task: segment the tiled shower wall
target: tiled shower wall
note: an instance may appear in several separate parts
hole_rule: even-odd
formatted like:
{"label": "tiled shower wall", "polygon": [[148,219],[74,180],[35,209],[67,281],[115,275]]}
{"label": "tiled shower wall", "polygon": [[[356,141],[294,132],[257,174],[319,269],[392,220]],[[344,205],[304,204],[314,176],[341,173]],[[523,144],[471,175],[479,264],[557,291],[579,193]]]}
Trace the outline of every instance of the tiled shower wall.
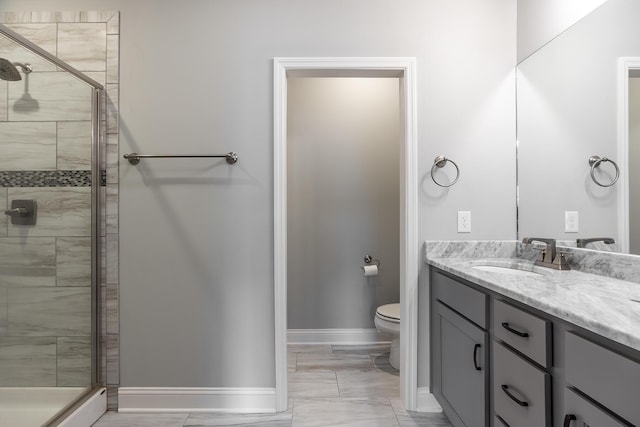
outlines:
{"label": "tiled shower wall", "polygon": [[[0,81],[0,139],[2,146],[0,161],[0,209],[5,210],[13,199],[36,199],[38,206],[37,225],[28,227],[12,225],[5,215],[0,216],[0,386],[90,386],[91,348],[91,291],[91,214],[90,183],[91,155],[91,88],[24,49],[0,37],[0,52],[11,61],[32,63],[34,71],[19,82]],[[110,408],[117,407],[116,392],[119,383],[118,264],[118,150],[119,13],[115,12],[21,12],[0,14],[2,23],[103,85],[105,89],[102,120],[103,160],[102,168],[106,170],[106,181],[100,190],[103,203],[101,294],[102,302],[101,373],[108,387]]]}

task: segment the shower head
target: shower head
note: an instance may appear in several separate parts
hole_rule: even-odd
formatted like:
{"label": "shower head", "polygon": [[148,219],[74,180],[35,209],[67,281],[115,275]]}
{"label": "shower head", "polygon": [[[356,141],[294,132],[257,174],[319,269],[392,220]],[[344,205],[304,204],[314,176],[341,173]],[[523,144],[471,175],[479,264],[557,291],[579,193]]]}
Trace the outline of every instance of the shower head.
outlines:
{"label": "shower head", "polygon": [[16,63],[12,63],[8,60],[4,58],[0,58],[0,79],[10,81],[17,81],[21,80],[21,77],[17,67],[21,68],[23,73],[28,74],[33,70],[32,66],[29,64]]}

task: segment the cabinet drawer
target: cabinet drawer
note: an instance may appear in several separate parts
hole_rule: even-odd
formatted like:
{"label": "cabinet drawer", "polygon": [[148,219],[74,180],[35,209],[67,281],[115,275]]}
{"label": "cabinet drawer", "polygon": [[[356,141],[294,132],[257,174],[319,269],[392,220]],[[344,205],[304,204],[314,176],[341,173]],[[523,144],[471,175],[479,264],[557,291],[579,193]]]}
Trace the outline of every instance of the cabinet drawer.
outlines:
{"label": "cabinet drawer", "polygon": [[550,375],[511,351],[497,341],[494,346],[493,363],[494,380],[493,385],[494,407],[496,420],[501,421],[495,425],[503,424],[514,427],[542,427],[551,426],[550,393],[551,382]]}
{"label": "cabinet drawer", "polygon": [[570,389],[566,388],[564,394],[564,403],[565,407],[564,414],[564,426],[569,427],[576,427],[591,426],[624,427],[627,425],[617,420]]}
{"label": "cabinet drawer", "polygon": [[431,282],[433,297],[451,308],[481,327],[487,329],[487,307],[488,295],[487,295],[436,271],[432,270]]}
{"label": "cabinet drawer", "polygon": [[548,368],[552,366],[552,322],[541,318],[506,303],[502,301],[496,300],[494,307],[493,332],[496,337],[541,365]]}
{"label": "cabinet drawer", "polygon": [[565,335],[565,354],[566,382],[628,421],[635,425],[640,425],[640,407],[639,403],[640,389],[640,364],[592,342],[582,338],[568,331]]}

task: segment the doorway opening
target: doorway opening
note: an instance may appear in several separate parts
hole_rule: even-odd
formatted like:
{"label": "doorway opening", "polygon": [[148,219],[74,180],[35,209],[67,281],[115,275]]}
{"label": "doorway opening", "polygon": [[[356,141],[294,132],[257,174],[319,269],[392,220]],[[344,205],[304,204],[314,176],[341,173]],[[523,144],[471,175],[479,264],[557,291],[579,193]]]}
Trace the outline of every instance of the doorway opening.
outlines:
{"label": "doorway opening", "polygon": [[[414,410],[416,406],[417,384],[417,291],[419,264],[419,252],[417,222],[417,138],[415,64],[415,58],[275,58],[274,63],[274,271],[276,411],[284,411],[287,407],[287,263],[288,256],[287,240],[287,157],[288,79],[304,77],[328,77],[351,78],[355,77],[394,78],[399,84],[400,127],[399,182],[399,279],[401,316],[400,387],[402,400],[406,409]],[[330,174],[330,165],[326,169]]]}

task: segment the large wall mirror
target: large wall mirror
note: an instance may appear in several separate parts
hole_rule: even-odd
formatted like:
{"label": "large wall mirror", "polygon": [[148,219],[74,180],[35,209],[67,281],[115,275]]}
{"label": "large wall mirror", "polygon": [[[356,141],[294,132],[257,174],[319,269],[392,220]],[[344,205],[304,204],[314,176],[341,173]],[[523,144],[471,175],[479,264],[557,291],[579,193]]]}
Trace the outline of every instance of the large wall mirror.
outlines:
{"label": "large wall mirror", "polygon": [[[518,210],[519,237],[551,237],[566,245],[575,246],[584,244],[587,249],[613,250],[640,255],[640,24],[640,0],[608,0],[592,12],[517,65]],[[590,238],[612,238],[616,243],[588,242]]]}

